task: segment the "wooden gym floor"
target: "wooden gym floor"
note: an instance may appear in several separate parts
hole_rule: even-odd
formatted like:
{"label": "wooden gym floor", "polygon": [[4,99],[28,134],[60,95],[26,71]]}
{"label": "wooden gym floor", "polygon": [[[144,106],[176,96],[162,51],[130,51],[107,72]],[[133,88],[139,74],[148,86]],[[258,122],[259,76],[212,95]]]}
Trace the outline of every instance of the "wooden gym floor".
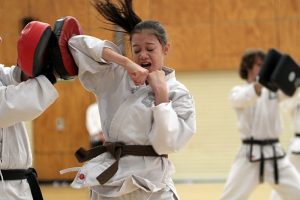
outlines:
{"label": "wooden gym floor", "polygon": [[[223,189],[223,184],[219,183],[201,183],[197,184],[176,184],[176,187],[181,200],[218,200]],[[66,185],[41,185],[42,192],[45,200],[88,200],[88,194],[89,194],[87,189],[73,189]],[[252,194],[249,200],[265,200],[269,199],[270,191],[271,193],[271,188],[267,184],[263,184],[258,187]]]}

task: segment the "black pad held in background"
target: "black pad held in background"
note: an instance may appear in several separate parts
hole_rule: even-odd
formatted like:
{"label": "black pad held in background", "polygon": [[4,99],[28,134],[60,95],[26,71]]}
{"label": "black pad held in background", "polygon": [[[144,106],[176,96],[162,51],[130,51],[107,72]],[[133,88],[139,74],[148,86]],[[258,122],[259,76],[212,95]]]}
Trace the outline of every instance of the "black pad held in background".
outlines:
{"label": "black pad held in background", "polygon": [[270,49],[267,54],[263,63],[259,74],[259,78],[258,82],[265,87],[274,92],[275,92],[279,89],[278,88],[275,83],[271,81],[271,76],[282,55],[282,54],[275,49]]}
{"label": "black pad held in background", "polygon": [[272,82],[288,96],[292,96],[300,85],[300,69],[296,62],[288,55],[283,55],[279,61],[271,77],[271,82]]}

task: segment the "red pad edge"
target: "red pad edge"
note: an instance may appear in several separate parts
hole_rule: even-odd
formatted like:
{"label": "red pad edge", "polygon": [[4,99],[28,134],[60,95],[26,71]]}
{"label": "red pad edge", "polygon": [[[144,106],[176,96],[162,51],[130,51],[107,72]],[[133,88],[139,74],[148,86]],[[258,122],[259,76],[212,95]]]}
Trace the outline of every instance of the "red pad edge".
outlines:
{"label": "red pad edge", "polygon": [[[76,35],[80,35],[83,34],[82,28],[81,27],[77,19],[71,16],[66,16],[56,21],[54,29],[54,32],[58,40],[59,50],[60,48],[61,57],[64,69],[63,71],[66,71],[68,77],[69,76],[74,76],[78,75],[78,68],[74,60],[68,47],[68,42],[71,37]],[[63,69],[57,69],[57,71],[61,71]],[[64,73],[63,76],[67,76]]]}

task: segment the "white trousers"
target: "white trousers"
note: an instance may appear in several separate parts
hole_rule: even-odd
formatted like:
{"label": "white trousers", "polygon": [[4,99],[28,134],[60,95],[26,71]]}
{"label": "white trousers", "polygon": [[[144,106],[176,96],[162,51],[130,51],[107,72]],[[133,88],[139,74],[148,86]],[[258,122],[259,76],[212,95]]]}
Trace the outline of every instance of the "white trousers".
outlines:
{"label": "white trousers", "polygon": [[103,197],[101,196],[97,193],[93,191],[91,191],[91,200],[178,200],[172,191],[173,190],[167,189],[168,190],[163,190],[156,192],[152,193],[146,192],[140,189],[139,189],[135,191],[124,195],[119,197]]}
{"label": "white trousers", "polygon": [[[288,157],[290,161],[294,166],[300,175],[300,155],[297,155],[289,153]],[[285,198],[283,197],[281,198],[278,193],[274,190],[273,190],[271,194],[270,200],[285,200]],[[300,195],[299,198],[300,200]]]}
{"label": "white trousers", "polygon": [[[220,200],[247,200],[253,191],[259,183],[259,179],[260,163],[258,162],[251,163],[246,156],[238,156],[234,162],[224,187],[224,190],[221,196]],[[270,184],[274,189],[282,198],[284,200],[300,200],[300,176],[294,166],[290,162],[287,157],[278,160],[279,181],[278,185],[274,183],[274,169],[272,160],[266,160],[264,170],[264,182]]]}
{"label": "white trousers", "polygon": [[4,181],[0,180],[0,200],[31,200],[33,199],[29,185],[26,179],[22,180]]}

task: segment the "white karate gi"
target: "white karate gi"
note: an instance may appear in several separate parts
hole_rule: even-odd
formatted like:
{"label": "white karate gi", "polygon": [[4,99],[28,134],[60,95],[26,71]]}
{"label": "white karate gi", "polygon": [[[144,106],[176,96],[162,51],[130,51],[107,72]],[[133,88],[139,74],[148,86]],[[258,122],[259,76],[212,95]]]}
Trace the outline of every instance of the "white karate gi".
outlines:
{"label": "white karate gi", "polygon": [[[195,112],[193,99],[187,88],[176,80],[174,71],[168,68],[164,68],[169,92],[170,102],[154,106],[154,93],[149,85],[135,86],[124,68],[114,63],[107,63],[101,58],[103,48],[108,47],[115,51],[120,53],[119,49],[111,42],[105,41],[89,36],[80,35],[73,37],[69,40],[69,47],[74,58],[79,68],[79,78],[84,87],[95,94],[99,102],[99,107],[103,131],[107,142],[122,142],[128,145],[152,145],[155,150],[158,154],[167,154],[175,152],[182,148],[189,140],[195,132]],[[79,171],[72,185],[77,188],[84,187],[91,187],[93,194],[91,199],[101,199],[100,196],[105,197],[116,197],[134,192],[138,192],[147,193],[148,198],[151,193],[158,193],[164,190],[170,192],[170,188],[176,195],[176,191],[171,176],[174,171],[173,166],[167,158],[160,157],[132,156],[128,155],[120,159],[118,172],[106,183],[101,186],[95,178],[116,160],[108,153],[103,153],[85,164]],[[84,179],[80,179],[80,175],[84,174]]]}
{"label": "white karate gi", "polygon": [[[282,131],[282,126],[279,111],[279,94],[271,92],[265,88],[262,88],[261,96],[260,97],[256,95],[253,84],[246,84],[244,85],[234,87],[230,95],[230,100],[237,113],[238,127],[242,140],[252,137],[257,140],[275,139],[279,137]],[[249,145],[242,144],[233,164],[225,185],[224,191],[221,197],[221,200],[245,200],[249,197],[251,193],[259,183],[260,162],[249,162],[249,156],[255,160],[260,158],[260,147],[257,145],[253,145],[253,150],[252,155],[249,155],[250,150]],[[273,160],[265,160],[264,173],[264,181],[267,182],[279,193],[287,200],[300,200],[300,176],[294,167],[285,156],[283,159],[278,159],[279,179],[279,183],[277,186],[274,182],[274,171]],[[274,156],[272,146],[268,145],[263,147],[263,151],[265,158],[270,158]],[[275,147],[277,156],[280,156],[284,154],[283,150],[280,144],[276,142]]]}
{"label": "white karate gi", "polygon": [[[288,99],[283,102],[282,103],[283,108],[291,117],[292,126],[294,131],[293,134],[300,133],[300,91],[299,88],[293,97]],[[289,148],[288,157],[291,162],[295,167],[297,170],[299,174],[300,172],[300,137],[293,137],[292,141]],[[269,199],[274,200],[279,200],[281,199],[278,194],[274,191],[272,191],[271,198]]]}
{"label": "white karate gi", "polygon": [[[44,75],[36,78],[20,83],[20,76],[21,72],[19,68],[14,66],[10,67],[5,67],[0,64],[0,144],[0,176],[2,175],[1,170],[12,169],[27,169],[32,166],[32,155],[27,133],[24,125],[22,121],[27,121],[32,120],[37,117],[57,99],[58,95],[57,91]],[[30,188],[26,179],[22,180],[4,181],[0,179],[0,200],[28,200],[32,199]]]}

